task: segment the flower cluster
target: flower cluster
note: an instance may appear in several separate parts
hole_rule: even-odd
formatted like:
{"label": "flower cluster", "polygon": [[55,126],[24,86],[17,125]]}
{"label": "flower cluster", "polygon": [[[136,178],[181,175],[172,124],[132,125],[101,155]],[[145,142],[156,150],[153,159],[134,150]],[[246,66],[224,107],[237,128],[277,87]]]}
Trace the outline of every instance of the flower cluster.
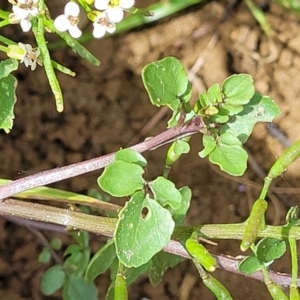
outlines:
{"label": "flower cluster", "polygon": [[31,29],[32,25],[30,19],[31,21],[32,17],[37,16],[39,12],[38,9],[38,4],[39,0],[10,0],[10,1],[13,5],[12,9],[13,13],[9,15],[9,19],[11,23],[20,23],[21,29],[22,27],[23,32],[27,32]]}
{"label": "flower cluster", "polygon": [[79,5],[74,2],[70,2],[68,3],[67,3],[64,10],[64,14],[61,15],[56,18],[54,22],[54,25],[56,29],[63,32],[68,30],[71,36],[75,38],[79,38],[80,37],[82,33],[80,29],[78,27],[79,18],[78,18],[80,11]]}
{"label": "flower cluster", "polygon": [[[93,22],[93,36],[96,38],[100,38],[104,36],[106,32],[113,33],[116,29],[116,23],[120,22],[124,17],[124,10],[131,8],[134,4],[134,0],[95,0],[94,5],[97,10],[93,11],[89,13],[89,17]],[[78,18],[80,10],[78,5],[74,2],[68,2],[65,7],[64,14],[60,15],[55,19],[54,24],[55,28],[59,31],[69,31],[70,35],[75,38],[80,37],[82,33],[78,27],[79,18]]]}

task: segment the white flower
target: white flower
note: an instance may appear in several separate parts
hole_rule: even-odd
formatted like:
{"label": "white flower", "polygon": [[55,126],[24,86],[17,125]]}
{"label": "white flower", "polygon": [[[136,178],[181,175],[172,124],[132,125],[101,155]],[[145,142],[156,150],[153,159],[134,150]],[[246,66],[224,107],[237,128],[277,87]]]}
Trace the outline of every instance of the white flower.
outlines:
{"label": "white flower", "polygon": [[112,22],[117,23],[121,21],[124,17],[124,9],[128,9],[132,7],[133,6],[135,1],[133,0],[95,0],[94,4],[96,8],[103,11],[105,10],[107,14],[108,19]]}
{"label": "white flower", "polygon": [[13,11],[13,15],[12,13],[9,17],[11,23],[20,23],[21,29],[22,27],[23,32],[27,32],[31,29],[32,25],[30,21],[32,17],[37,16],[39,12],[38,9],[38,1],[40,0],[20,0],[16,1],[12,1],[13,5],[12,9]]}
{"label": "white flower", "polygon": [[77,3],[73,2],[68,2],[70,3],[67,3],[64,10],[64,14],[61,15],[56,18],[54,22],[54,25],[57,30],[63,32],[68,30],[70,34],[73,38],[78,38],[80,37],[82,33],[80,29],[79,29],[77,25],[79,21],[78,14],[79,16],[80,9]]}
{"label": "white flower", "polygon": [[93,36],[96,38],[100,38],[104,36],[106,32],[113,33],[116,29],[116,24],[108,20],[107,15],[105,11],[101,12],[99,12],[99,14],[96,19],[93,23],[94,28],[93,31]]}
{"label": "white flower", "polygon": [[8,46],[7,55],[12,58],[17,59],[21,61],[21,63],[24,63],[26,67],[30,66],[32,71],[36,69],[37,64],[42,65],[41,61],[39,61],[40,52],[39,48],[33,49],[31,45],[30,44],[26,44],[18,43],[18,45],[10,45]]}

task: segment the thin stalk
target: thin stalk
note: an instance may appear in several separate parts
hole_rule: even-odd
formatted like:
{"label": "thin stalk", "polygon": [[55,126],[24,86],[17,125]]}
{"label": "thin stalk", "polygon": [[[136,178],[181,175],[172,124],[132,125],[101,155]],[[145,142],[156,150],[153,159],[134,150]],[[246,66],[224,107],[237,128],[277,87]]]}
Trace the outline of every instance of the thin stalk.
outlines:
{"label": "thin stalk", "polygon": [[[37,187],[60,181],[104,168],[114,160],[115,153],[111,153],[100,157],[66,166],[45,171],[22,178],[0,187],[0,201],[18,193]],[[195,117],[191,122],[183,126],[172,127],[156,136],[141,143],[135,145],[130,148],[140,153],[144,152],[153,148],[156,148],[166,143],[185,136],[189,136],[200,132],[202,126],[199,117]]]}
{"label": "thin stalk", "polygon": [[13,45],[17,44],[17,43],[1,35],[0,36],[0,42],[1,42],[7,45]]}
{"label": "thin stalk", "polygon": [[7,47],[0,45],[0,51],[5,52],[6,54],[7,50]]}
{"label": "thin stalk", "polygon": [[8,19],[11,12],[5,11],[1,9],[0,10],[0,19]]}
{"label": "thin stalk", "polygon": [[292,271],[292,275],[290,289],[290,299],[293,300],[297,300],[300,298],[298,288],[297,290],[298,271],[298,261],[297,248],[296,239],[289,237],[288,241],[289,241],[290,250],[291,254]]}
{"label": "thin stalk", "polygon": [[[24,202],[17,200],[9,199],[0,203],[0,215],[28,219],[34,223],[26,224],[31,226],[38,227],[36,221],[44,222],[44,231],[47,224],[51,227],[47,229],[52,230],[53,223],[64,227],[87,231],[93,233],[103,235],[109,237],[113,237],[117,219],[83,214],[82,213],[60,208],[48,206],[40,204]],[[183,231],[190,232],[195,228],[197,228],[210,239],[229,239],[233,238],[238,239],[242,239],[245,228],[245,223],[239,224],[211,224],[192,227],[178,227],[175,231],[174,237],[178,231],[182,237]],[[217,262],[218,267],[228,271],[261,281],[265,280],[262,272],[257,272],[251,275],[242,273],[238,271],[238,266],[239,260],[232,257],[228,257],[223,255],[213,255]],[[179,241],[172,240],[162,249],[166,252],[171,253],[186,258],[191,258]],[[287,231],[283,231],[281,226],[266,226],[266,229],[259,231],[259,237],[272,237],[283,238],[288,235]],[[287,274],[276,273],[269,271],[270,279],[280,285],[288,287],[291,283],[291,276]],[[289,230],[291,236],[300,239],[300,227],[294,227]],[[300,279],[297,277],[297,286],[300,286]],[[234,230],[234,238],[230,232],[230,230]]]}

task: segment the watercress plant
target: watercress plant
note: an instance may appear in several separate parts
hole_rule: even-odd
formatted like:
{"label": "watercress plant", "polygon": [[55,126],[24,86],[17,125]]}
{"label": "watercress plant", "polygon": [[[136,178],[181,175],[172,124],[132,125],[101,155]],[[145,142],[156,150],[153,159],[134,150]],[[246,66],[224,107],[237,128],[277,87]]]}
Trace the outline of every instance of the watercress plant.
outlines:
{"label": "watercress plant", "polygon": [[[188,154],[190,150],[190,136],[195,135],[202,144],[199,159],[208,157],[210,162],[229,174],[240,177],[246,171],[248,155],[243,146],[250,136],[257,122],[271,122],[280,112],[273,99],[255,92],[252,76],[245,74],[234,74],[225,79],[222,84],[215,84],[199,95],[196,101],[191,102],[192,86],[180,61],[174,57],[167,57],[161,60],[150,63],[142,70],[142,79],[151,103],[158,107],[166,106],[172,111],[167,130],[134,146],[90,160],[36,174],[11,182],[1,180],[0,195],[0,215],[24,218],[61,225],[55,229],[66,228],[76,241],[64,251],[62,261],[58,261],[44,273],[40,288],[45,295],[52,295],[61,289],[64,300],[97,299],[97,291],[94,281],[96,277],[109,270],[111,283],[107,290],[106,299],[127,300],[128,294],[127,287],[142,274],[147,273],[150,281],[154,285],[159,284],[165,271],[188,258],[192,260],[204,285],[219,299],[233,299],[229,291],[211,274],[218,267],[225,268],[224,259],[236,262],[236,267],[228,267],[227,270],[263,280],[273,299],[289,299],[280,286],[290,285],[290,299],[299,299],[298,284],[297,241],[300,237],[298,207],[292,207],[287,216],[286,223],[281,226],[268,226],[265,222],[265,213],[268,207],[267,193],[273,179],[281,175],[300,154],[300,141],[284,152],[270,169],[259,197],[245,222],[238,224],[197,224],[185,227],[184,221],[192,200],[192,190],[187,186],[178,186],[167,177],[173,165],[184,154]],[[15,92],[17,81],[11,73],[17,69],[20,61],[33,70],[39,65],[43,66],[56,101],[56,110],[63,111],[63,95],[54,69],[73,76],[72,71],[51,59],[44,31],[56,33],[70,48],[95,66],[101,63],[75,39],[83,34],[78,27],[79,17],[79,4],[93,24],[93,37],[100,38],[107,32],[112,33],[117,29],[116,24],[122,20],[125,11],[131,13],[135,19],[154,16],[150,11],[133,8],[134,1],[104,1],[80,0],[67,3],[64,12],[53,21],[44,0],[22,1],[10,0],[13,13],[0,10],[0,27],[14,23],[19,24],[24,32],[32,31],[37,47],[21,44],[0,35],[0,51],[5,52],[9,58],[0,63],[0,128],[8,132],[12,129],[14,116],[13,111],[16,100]],[[45,185],[104,168],[97,182],[102,191],[113,197],[127,197],[123,207],[97,199],[99,195],[85,196],[45,187]],[[210,253],[204,244],[210,239],[230,239],[241,240],[241,252],[250,249],[253,253],[241,260]],[[171,142],[166,154],[164,169],[161,175],[151,179],[146,178],[145,173],[148,163],[142,152],[154,149]],[[280,274],[269,272],[268,267],[286,252],[288,243],[292,259],[292,273],[288,281]],[[40,262],[48,263],[56,250],[61,251],[61,245],[57,240],[44,249],[39,258]],[[99,249],[91,258],[90,239],[88,232],[104,235],[108,240],[99,245]],[[27,198],[67,202],[71,205],[66,209],[23,201]],[[169,1],[173,12],[179,7],[195,4],[201,1],[174,1]],[[105,216],[99,216],[99,208],[106,212]],[[76,204],[90,208],[77,208]]]}

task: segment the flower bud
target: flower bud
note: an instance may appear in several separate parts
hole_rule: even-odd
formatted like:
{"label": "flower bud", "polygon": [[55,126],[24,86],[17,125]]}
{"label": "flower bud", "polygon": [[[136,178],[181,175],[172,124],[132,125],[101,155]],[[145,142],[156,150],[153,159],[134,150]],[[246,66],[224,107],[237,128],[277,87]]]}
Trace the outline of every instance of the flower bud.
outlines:
{"label": "flower bud", "polygon": [[19,60],[23,60],[23,59],[26,54],[26,51],[27,50],[23,49],[17,45],[9,45],[7,48],[7,52],[6,52],[8,57],[13,58]]}

